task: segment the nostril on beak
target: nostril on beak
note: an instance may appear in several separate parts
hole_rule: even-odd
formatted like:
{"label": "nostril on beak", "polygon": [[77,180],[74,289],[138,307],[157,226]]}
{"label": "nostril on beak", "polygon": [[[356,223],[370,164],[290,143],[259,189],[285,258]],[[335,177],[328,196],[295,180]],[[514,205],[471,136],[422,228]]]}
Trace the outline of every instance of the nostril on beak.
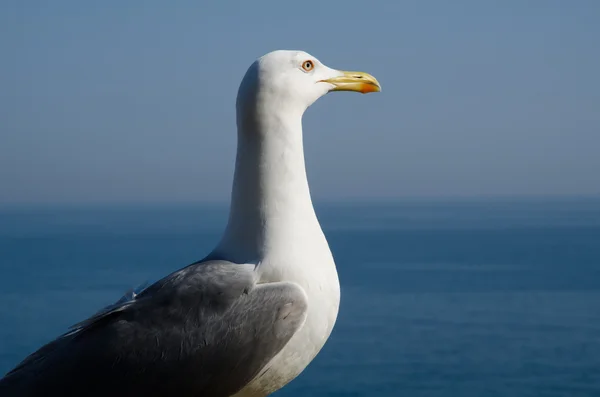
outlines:
{"label": "nostril on beak", "polygon": [[354,77],[358,79],[362,79],[364,77],[360,75],[354,75]]}

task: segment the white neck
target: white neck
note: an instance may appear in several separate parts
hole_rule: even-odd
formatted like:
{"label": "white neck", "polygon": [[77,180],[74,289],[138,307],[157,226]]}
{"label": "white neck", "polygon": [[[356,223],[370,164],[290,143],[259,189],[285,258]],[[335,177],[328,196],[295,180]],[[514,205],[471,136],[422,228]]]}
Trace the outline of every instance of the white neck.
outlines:
{"label": "white neck", "polygon": [[267,113],[255,108],[245,113],[238,108],[238,141],[236,162],[228,224],[222,239],[216,251],[227,255],[230,260],[244,262],[263,259],[274,246],[285,239],[293,236],[295,229],[320,228],[312,204],[306,173],[303,148],[301,119],[304,109],[300,111],[278,108],[274,112],[271,105],[271,111]]}

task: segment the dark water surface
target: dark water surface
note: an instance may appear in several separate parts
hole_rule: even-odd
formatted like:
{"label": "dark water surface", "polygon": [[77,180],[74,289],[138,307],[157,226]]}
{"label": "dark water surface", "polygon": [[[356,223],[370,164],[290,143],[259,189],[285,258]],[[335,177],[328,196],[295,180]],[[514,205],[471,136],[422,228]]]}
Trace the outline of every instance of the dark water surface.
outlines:
{"label": "dark water surface", "polygon": [[[319,205],[318,213],[335,256],[342,286],[342,301],[337,326],[322,352],[303,374],[276,395],[280,397],[307,396],[600,396],[600,200],[514,201],[505,200],[354,205]],[[205,255],[217,240],[226,220],[225,207],[137,207],[27,209],[0,209],[0,373],[6,373],[26,355],[141,282],[155,280]]]}

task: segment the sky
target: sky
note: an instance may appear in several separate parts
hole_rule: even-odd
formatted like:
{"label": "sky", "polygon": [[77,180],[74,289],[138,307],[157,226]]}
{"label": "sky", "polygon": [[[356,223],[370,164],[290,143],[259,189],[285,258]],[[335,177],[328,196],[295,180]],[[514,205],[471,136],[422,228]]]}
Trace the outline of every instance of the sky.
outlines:
{"label": "sky", "polygon": [[332,68],[370,72],[383,84],[379,94],[332,93],[320,99],[305,114],[304,127],[307,168],[313,197],[318,200],[357,200],[431,197],[600,196],[600,2],[593,0],[561,1],[391,1],[387,0],[277,1],[156,1],[2,0],[0,8],[0,205],[53,203],[220,202],[229,200],[235,152],[235,95],[247,67],[259,56],[276,49],[306,50]]}

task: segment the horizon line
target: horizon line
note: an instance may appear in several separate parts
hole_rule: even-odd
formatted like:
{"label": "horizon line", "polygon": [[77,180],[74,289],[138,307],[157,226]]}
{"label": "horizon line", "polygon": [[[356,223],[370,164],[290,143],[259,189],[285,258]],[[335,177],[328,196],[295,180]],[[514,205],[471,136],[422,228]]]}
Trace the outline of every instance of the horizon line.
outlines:
{"label": "horizon line", "polygon": [[[600,201],[600,195],[552,194],[532,194],[516,195],[509,194],[505,195],[460,195],[438,196],[410,196],[366,198],[360,197],[336,198],[313,198],[314,206],[327,205],[355,205],[378,204],[382,205],[410,203],[436,203],[445,202],[449,203],[474,202],[538,202],[545,201],[549,202],[570,201]],[[188,200],[113,200],[66,202],[61,201],[33,202],[14,202],[0,203],[0,210],[25,209],[49,209],[72,208],[115,207],[161,207],[174,206],[183,207],[206,206],[229,206],[230,200],[200,200],[196,201]]]}

